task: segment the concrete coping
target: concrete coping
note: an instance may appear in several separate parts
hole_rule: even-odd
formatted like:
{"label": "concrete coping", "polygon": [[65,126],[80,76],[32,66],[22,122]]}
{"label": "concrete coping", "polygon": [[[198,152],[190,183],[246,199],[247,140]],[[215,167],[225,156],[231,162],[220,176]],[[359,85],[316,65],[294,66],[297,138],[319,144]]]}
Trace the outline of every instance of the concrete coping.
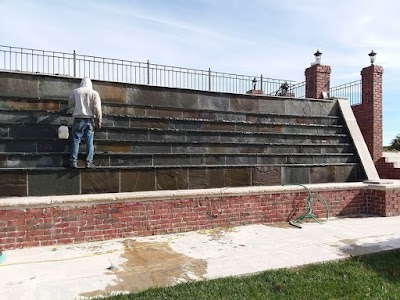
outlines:
{"label": "concrete coping", "polygon": [[[282,193],[299,192],[305,192],[304,185],[311,191],[320,192],[341,190],[364,189],[372,187],[375,189],[386,189],[389,184],[384,182],[378,183],[373,182],[332,183],[316,184],[273,186],[263,186],[235,187],[204,189],[182,190],[169,190],[140,192],[118,193],[96,194],[72,195],[55,196],[29,197],[12,197],[0,199],[0,209],[23,209],[33,207],[41,207],[71,205],[82,205],[101,204],[113,202],[124,202],[133,201],[137,202],[161,200],[180,199],[209,198],[221,197],[242,196]],[[400,188],[400,180],[397,184],[392,186],[394,188]]]}

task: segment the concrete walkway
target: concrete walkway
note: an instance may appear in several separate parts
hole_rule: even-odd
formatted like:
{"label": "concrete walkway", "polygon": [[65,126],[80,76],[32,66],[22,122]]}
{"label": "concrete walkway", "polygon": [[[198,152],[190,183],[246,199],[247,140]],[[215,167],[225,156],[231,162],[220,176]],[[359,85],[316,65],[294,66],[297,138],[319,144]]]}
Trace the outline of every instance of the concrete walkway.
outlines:
{"label": "concrete walkway", "polygon": [[95,296],[119,292],[143,290],[153,286],[163,286],[191,280],[206,279],[253,273],[278,268],[290,267],[319,262],[341,259],[354,255],[372,253],[391,249],[400,248],[400,217],[371,217],[365,218],[333,219],[322,225],[314,223],[303,224],[303,228],[299,229],[286,224],[268,225],[252,225],[230,228],[178,234],[60,246],[12,250],[4,252],[5,260],[0,265],[0,281],[1,299],[25,300],[46,299],[85,299]]}

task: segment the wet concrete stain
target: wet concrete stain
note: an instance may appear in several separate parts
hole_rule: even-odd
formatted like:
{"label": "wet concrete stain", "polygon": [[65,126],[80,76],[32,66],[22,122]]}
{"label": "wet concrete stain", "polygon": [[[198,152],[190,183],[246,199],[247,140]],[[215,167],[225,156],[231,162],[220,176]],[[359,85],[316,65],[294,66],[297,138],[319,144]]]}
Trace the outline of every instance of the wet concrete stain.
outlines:
{"label": "wet concrete stain", "polygon": [[200,259],[195,259],[179,253],[174,252],[167,243],[142,243],[130,239],[124,241],[125,250],[121,257],[127,260],[123,264],[114,269],[105,270],[105,274],[111,275],[115,275],[117,278],[113,284],[108,286],[103,290],[98,290],[86,293],[81,293],[80,297],[94,297],[102,295],[107,295],[124,292],[137,292],[145,290],[152,287],[163,287],[173,285],[177,283],[203,279],[207,269],[207,261]]}
{"label": "wet concrete stain", "polygon": [[[361,245],[357,245],[358,240],[356,239],[345,239],[338,241],[341,243],[346,245],[338,248],[343,252],[343,256],[349,256],[347,255],[353,256],[369,254],[373,253],[380,252],[387,250],[387,247],[381,246],[380,244],[374,243]],[[336,247],[338,246],[337,244]]]}
{"label": "wet concrete stain", "polygon": [[204,234],[209,236],[211,242],[211,240],[217,241],[220,240],[224,237],[226,233],[231,232],[235,232],[236,230],[235,228],[231,227],[218,227],[217,228],[206,230],[202,230],[197,232],[200,234]]}

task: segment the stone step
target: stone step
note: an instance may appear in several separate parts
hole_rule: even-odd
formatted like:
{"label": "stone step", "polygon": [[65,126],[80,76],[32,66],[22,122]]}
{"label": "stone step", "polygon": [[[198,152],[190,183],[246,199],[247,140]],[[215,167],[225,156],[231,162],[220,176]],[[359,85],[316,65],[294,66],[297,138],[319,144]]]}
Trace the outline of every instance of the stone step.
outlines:
{"label": "stone step", "polygon": [[[126,167],[130,166],[137,167],[167,166],[186,167],[209,166],[255,166],[278,165],[316,165],[321,164],[330,165],[337,164],[356,163],[359,159],[353,154],[296,154],[292,153],[288,154],[221,154],[217,153],[199,154],[168,154],[164,153],[144,154],[134,154],[96,153],[94,161],[96,165],[104,167]],[[68,166],[69,153],[62,153],[53,152],[49,153],[0,153],[0,168],[23,168],[58,167]],[[85,153],[80,153],[79,157],[84,158]]]}
{"label": "stone step", "polygon": [[[339,125],[297,124],[293,123],[260,123],[242,122],[224,121],[190,120],[165,119],[157,118],[136,117],[132,118],[124,117],[104,117],[102,126],[104,131],[109,128],[132,129],[147,128],[169,130],[188,130],[225,132],[266,132],[279,133],[326,134],[343,134],[347,133],[347,129],[343,126]],[[71,128],[72,119],[62,118],[63,117],[52,118],[55,117],[44,113],[41,117],[39,114],[29,116],[28,114],[23,116],[12,111],[0,111],[0,127],[4,131],[7,126],[17,125],[20,126],[22,125],[29,126],[30,130],[34,127],[46,126],[53,127],[53,133],[58,127],[64,121]]]}
{"label": "stone step", "polygon": [[[144,141],[165,141],[185,143],[194,143],[202,141],[225,143],[231,142],[250,143],[285,143],[289,144],[294,143],[313,143],[330,144],[349,143],[349,138],[347,134],[326,134],[323,129],[319,130],[315,133],[302,133],[292,129],[291,133],[289,129],[281,128],[282,132],[263,132],[223,131],[175,129],[167,129],[139,128],[111,127],[103,129],[97,130],[96,135],[96,140],[133,141],[139,140]],[[52,126],[40,125],[28,128],[24,125],[0,125],[0,137],[13,139],[30,138],[35,138],[40,139],[46,137],[53,138],[57,137],[57,126]]]}
{"label": "stone step", "polygon": [[383,152],[382,154],[385,160],[385,162],[389,163],[393,163],[393,167],[396,168],[400,168],[400,152],[393,152],[385,151],[387,152]]}
{"label": "stone step", "polygon": [[[334,144],[318,143],[293,143],[289,145],[285,143],[252,143],[228,142],[223,144],[216,142],[201,141],[194,143],[184,143],[164,141],[125,141],[99,140],[95,139],[94,143],[96,152],[125,153],[139,153],[143,154],[160,153],[248,153],[268,153],[270,154],[279,153],[353,153],[353,146],[349,143]],[[0,138],[0,152],[28,152],[32,153],[55,152],[69,152],[70,148],[71,140],[61,140],[57,138],[43,138],[39,140],[36,138],[24,138],[20,139]],[[84,140],[80,147],[83,152],[85,147]]]}
{"label": "stone step", "polygon": [[0,197],[20,196],[41,196],[90,194],[166,190],[218,188],[240,186],[266,186],[299,183],[303,184],[314,183],[329,183],[334,179],[338,182],[356,181],[359,177],[361,172],[359,164],[337,164],[335,165],[301,165],[249,167],[245,166],[223,167],[214,166],[186,167],[182,168],[163,166],[147,167],[143,168],[135,167],[105,167],[94,170],[81,168],[76,170],[61,168],[9,169],[0,169]]}
{"label": "stone step", "polygon": [[[111,103],[102,103],[103,113],[106,118],[119,117],[142,117],[153,118],[201,120],[242,122],[263,123],[268,123],[272,122],[283,123],[317,124],[324,125],[343,125],[342,118],[332,115],[314,115],[312,114],[306,115],[267,113],[244,112],[208,111],[203,111],[181,108],[181,109],[145,107],[143,106],[124,105]],[[29,100],[4,98],[0,98],[0,121],[2,117],[1,111],[5,111],[6,117],[12,111],[20,115],[20,119],[25,120],[32,118],[35,124],[36,120],[45,121],[46,118],[56,123],[58,118],[71,119],[71,110],[68,111],[67,101],[37,99],[39,100]]]}

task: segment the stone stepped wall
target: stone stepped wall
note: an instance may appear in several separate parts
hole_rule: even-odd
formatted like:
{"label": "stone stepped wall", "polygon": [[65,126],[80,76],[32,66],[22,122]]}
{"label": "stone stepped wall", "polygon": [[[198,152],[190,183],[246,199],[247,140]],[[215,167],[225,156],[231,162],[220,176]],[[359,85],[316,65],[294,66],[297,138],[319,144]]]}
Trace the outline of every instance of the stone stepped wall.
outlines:
{"label": "stone stepped wall", "polygon": [[[341,116],[336,100],[293,99],[263,96],[228,94],[102,82],[94,82],[94,87],[102,96],[104,116],[103,128],[95,133],[95,162],[99,167],[95,170],[70,170],[65,168],[68,161],[70,140],[57,140],[56,130],[62,122],[73,123],[67,104],[67,99],[70,92],[80,84],[78,79],[60,77],[2,72],[0,76],[0,182],[5,188],[0,192],[0,196],[51,195],[135,191],[169,189],[189,189],[232,186],[275,185],[291,183],[338,182],[360,181],[364,176],[360,162]],[[82,145],[80,157],[84,158]]]}

